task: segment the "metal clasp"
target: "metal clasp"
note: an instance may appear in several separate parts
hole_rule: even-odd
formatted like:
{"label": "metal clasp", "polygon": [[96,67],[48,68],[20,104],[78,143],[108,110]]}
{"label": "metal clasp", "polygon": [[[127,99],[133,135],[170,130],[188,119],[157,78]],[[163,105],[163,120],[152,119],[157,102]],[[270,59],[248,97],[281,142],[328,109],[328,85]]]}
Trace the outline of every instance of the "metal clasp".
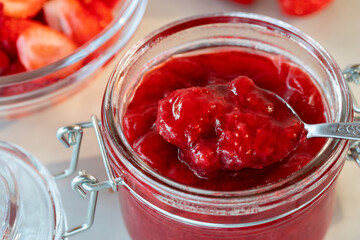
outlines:
{"label": "metal clasp", "polygon": [[[347,66],[343,72],[343,75],[348,84],[351,96],[352,96],[354,113],[355,112],[360,115],[360,106],[357,100],[353,90],[355,88],[359,88],[360,84],[360,64],[356,64],[358,65],[353,65]],[[360,168],[360,142],[358,141],[352,141],[348,152],[348,159],[351,160],[355,161]],[[358,115],[357,117],[355,117],[356,120],[360,120]]]}
{"label": "metal clasp", "polygon": [[88,195],[87,192],[89,192],[90,196],[87,215],[85,223],[79,226],[73,228],[65,232],[62,237],[64,239],[89,229],[93,224],[95,215],[98,195],[99,190],[111,188],[114,192],[118,192],[118,185],[123,185],[123,181],[122,178],[116,178],[110,164],[110,162],[106,153],[105,146],[100,131],[101,122],[93,114],[91,121],[63,127],[57,131],[57,139],[67,148],[73,147],[69,167],[64,171],[54,176],[56,180],[62,179],[68,177],[74,173],[77,168],[81,144],[83,133],[83,129],[90,128],[94,128],[100,150],[103,162],[108,179],[100,183],[97,178],[83,170],[79,172],[78,176],[73,179],[71,183],[72,188],[80,197],[84,198]]}
{"label": "metal clasp", "polygon": [[349,88],[353,101],[353,108],[356,113],[360,114],[360,106],[354,93],[352,89],[360,86],[360,64],[356,64],[358,65],[353,65],[347,66],[343,72],[343,75],[348,84]]}

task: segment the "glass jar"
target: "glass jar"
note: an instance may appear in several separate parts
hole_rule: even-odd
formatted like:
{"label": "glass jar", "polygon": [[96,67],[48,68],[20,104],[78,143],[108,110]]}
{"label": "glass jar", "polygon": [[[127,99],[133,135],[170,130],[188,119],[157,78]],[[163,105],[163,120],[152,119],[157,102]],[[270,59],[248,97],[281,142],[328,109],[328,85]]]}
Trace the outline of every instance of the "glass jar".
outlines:
{"label": "glass jar", "polygon": [[295,28],[283,22],[270,18],[253,14],[231,13],[200,16],[179,21],[166,26],[151,34],[133,47],[122,60],[113,73],[107,86],[103,103],[101,132],[105,142],[106,151],[115,175],[122,178],[125,187],[120,189],[119,194],[121,206],[126,224],[132,239],[172,239],[176,240],[185,239],[243,239],[323,239],[330,223],[334,204],[334,191],[337,177],[343,165],[348,149],[348,141],[329,139],[319,153],[305,167],[281,181],[257,188],[232,192],[210,191],[182,185],[158,174],[141,160],[124,137],[122,119],[143,74],[155,65],[174,55],[198,49],[220,47],[240,47],[249,51],[281,54],[303,68],[314,80],[321,92],[326,105],[328,122],[343,122],[352,121],[352,103],[341,70],[325,50],[311,38]]}
{"label": "glass jar", "polygon": [[[84,128],[94,128],[96,133],[108,177],[107,181],[101,183],[81,185],[88,191],[97,191],[109,187],[118,192],[123,215],[128,230],[133,240],[186,239],[240,239],[244,240],[265,239],[323,239],[331,221],[334,204],[336,179],[341,170],[349,150],[349,141],[343,140],[328,139],[320,151],[306,166],[282,180],[266,185],[240,191],[213,191],[195,188],[178,183],[159,174],[142,160],[131,147],[124,135],[122,123],[123,117],[143,74],[156,65],[174,55],[205,48],[232,47],[241,48],[247,51],[282,55],[303,68],[312,78],[322,95],[326,110],[326,122],[351,122],[353,118],[352,100],[342,73],[338,66],[324,49],[312,39],[297,29],[283,22],[260,15],[240,13],[226,13],[193,17],[170,24],[152,33],[131,48],[111,75],[104,97],[101,122],[94,115],[91,122],[78,124],[62,128],[58,131],[58,138],[68,146],[73,145],[73,157],[66,176],[75,170],[79,149]],[[345,75],[347,79],[355,78],[359,79],[360,67],[349,68]],[[352,147],[353,157],[356,161],[356,153],[360,153]],[[88,175],[84,182],[92,176]]]}

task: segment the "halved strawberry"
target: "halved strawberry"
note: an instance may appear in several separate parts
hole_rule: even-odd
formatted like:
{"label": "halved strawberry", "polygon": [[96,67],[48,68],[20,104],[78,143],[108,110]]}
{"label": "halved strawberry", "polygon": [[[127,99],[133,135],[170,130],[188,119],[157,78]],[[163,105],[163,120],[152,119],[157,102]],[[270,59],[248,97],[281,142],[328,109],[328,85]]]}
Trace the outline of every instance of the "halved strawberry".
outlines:
{"label": "halved strawberry", "polygon": [[91,13],[98,18],[99,22],[99,25],[103,28],[104,28],[111,22],[113,18],[111,8],[106,5],[103,0],[80,0],[81,4]]}
{"label": "halved strawberry", "polygon": [[5,52],[0,50],[0,76],[8,69],[10,65],[10,61],[9,58]]}
{"label": "halved strawberry", "polygon": [[20,33],[21,33],[29,27],[41,25],[41,24],[35,21],[30,20],[26,19],[6,18],[2,21],[2,24],[0,21],[0,48],[4,49],[7,53],[9,57],[16,58],[17,54],[16,42]]}
{"label": "halved strawberry", "polygon": [[281,8],[283,12],[289,15],[296,16],[304,16],[315,12],[320,10],[333,1],[331,0],[278,0],[280,4]]}
{"label": "halved strawberry", "polygon": [[54,29],[62,32],[66,35],[71,38],[77,43],[81,45],[88,41],[98,34],[102,29],[99,22],[98,18],[85,9],[81,3],[75,0],[53,0],[44,4],[44,10],[45,18],[49,26]]}
{"label": "halved strawberry", "polygon": [[43,25],[37,25],[28,28],[20,34],[17,40],[16,44],[18,52],[19,58],[21,62],[27,70],[32,70],[37,69],[55,62],[71,54],[76,50],[77,46],[73,41],[61,33],[54,30],[47,26]]}
{"label": "halved strawberry", "polygon": [[42,8],[43,4],[48,0],[0,0],[0,1],[4,6],[4,13],[6,16],[18,18],[26,18],[35,16]]}

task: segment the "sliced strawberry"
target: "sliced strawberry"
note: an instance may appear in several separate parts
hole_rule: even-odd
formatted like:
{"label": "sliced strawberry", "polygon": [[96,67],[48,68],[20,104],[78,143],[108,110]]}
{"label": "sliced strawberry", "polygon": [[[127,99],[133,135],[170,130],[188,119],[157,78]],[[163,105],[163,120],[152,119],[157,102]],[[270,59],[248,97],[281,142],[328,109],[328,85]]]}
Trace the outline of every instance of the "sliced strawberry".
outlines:
{"label": "sliced strawberry", "polygon": [[31,20],[25,19],[5,18],[2,23],[2,25],[0,22],[0,49],[2,48],[3,49],[7,52],[10,57],[16,57],[17,53],[16,42],[20,33],[21,33],[28,28],[32,26],[37,26],[42,24],[39,23]]}
{"label": "sliced strawberry", "polygon": [[111,8],[106,5],[103,0],[80,0],[80,1],[85,8],[91,13],[98,18],[99,22],[99,25],[103,28],[104,28],[111,22],[113,18]]}
{"label": "sliced strawberry", "polygon": [[20,34],[17,40],[16,44],[19,54],[19,58],[21,62],[27,70],[32,70],[37,69],[55,62],[69,55],[76,50],[77,46],[73,41],[61,33],[54,30],[47,26],[37,25],[28,28]]}
{"label": "sliced strawberry", "polygon": [[278,0],[280,4],[281,8],[283,12],[289,15],[296,16],[304,16],[315,12],[320,10],[329,4],[333,0]]}
{"label": "sliced strawberry", "polygon": [[10,65],[10,62],[9,58],[6,53],[0,50],[0,76],[8,69]]}
{"label": "sliced strawberry", "polygon": [[81,3],[75,0],[53,0],[44,4],[44,10],[45,18],[49,26],[54,29],[62,32],[66,35],[71,38],[77,43],[81,45],[90,40],[98,34],[102,29],[98,19],[86,9],[85,9]]}
{"label": "sliced strawberry", "polygon": [[6,16],[18,18],[24,18],[33,17],[41,10],[43,5],[47,0],[0,0],[0,1],[4,6],[4,13]]}

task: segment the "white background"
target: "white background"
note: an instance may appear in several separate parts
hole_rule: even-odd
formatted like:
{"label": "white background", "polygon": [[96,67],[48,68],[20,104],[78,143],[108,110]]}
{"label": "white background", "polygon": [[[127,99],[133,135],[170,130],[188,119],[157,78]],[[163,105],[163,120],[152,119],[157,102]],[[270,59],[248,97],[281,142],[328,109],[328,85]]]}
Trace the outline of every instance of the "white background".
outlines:
{"label": "white background", "polygon": [[[292,24],[311,36],[327,49],[342,69],[349,64],[360,63],[360,0],[336,0],[326,9],[314,15],[301,18],[286,17],[281,13],[276,0],[257,0],[255,4],[248,6],[239,5],[227,0],[150,0],[143,20],[131,41],[124,50],[153,30],[174,20],[193,15],[214,12],[233,11],[254,12],[277,18]],[[61,126],[89,120],[92,114],[100,115],[100,108],[105,86],[109,75],[123,53],[118,56],[94,82],[85,89],[61,104],[21,119],[0,122],[0,139],[12,142],[21,146],[30,152],[50,168],[53,173],[65,167],[70,155],[69,151],[58,142],[55,136],[56,130]],[[325,240],[348,240],[360,239],[360,170],[354,162],[347,162],[338,180],[335,215],[330,229]],[[117,239],[126,240],[130,239],[124,227],[116,195],[108,191],[104,191],[100,196],[97,216],[93,228],[87,232],[77,236],[71,239]],[[82,200],[72,193],[68,181],[64,180],[59,183],[66,207],[70,225],[81,224],[85,217],[87,200]],[[98,176],[102,176],[103,169],[98,167],[100,161],[98,149],[94,134],[90,131],[86,131],[84,138],[83,150],[81,154],[81,167]]]}

